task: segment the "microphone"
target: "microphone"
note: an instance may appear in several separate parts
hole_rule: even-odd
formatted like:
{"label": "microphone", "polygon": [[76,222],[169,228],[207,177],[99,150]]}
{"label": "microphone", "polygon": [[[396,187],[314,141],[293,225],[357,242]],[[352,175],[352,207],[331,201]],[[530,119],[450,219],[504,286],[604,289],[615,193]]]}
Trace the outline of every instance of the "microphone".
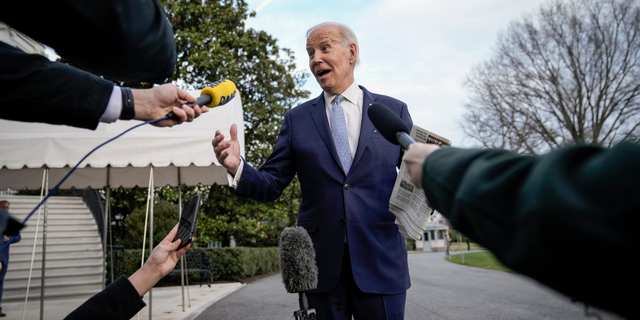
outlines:
{"label": "microphone", "polygon": [[288,227],[283,230],[281,234],[278,250],[279,254],[279,263],[282,277],[285,288],[288,293],[299,293],[299,300],[300,310],[294,312],[294,318],[297,320],[316,320],[316,314],[315,309],[309,307],[305,291],[312,290],[317,288],[317,275],[318,271],[315,258],[315,251],[310,237],[303,227]]}
{"label": "microphone", "polygon": [[414,139],[409,134],[409,128],[402,119],[386,106],[378,103],[373,103],[368,110],[368,115],[374,125],[383,136],[385,139],[394,144],[400,144],[403,148],[407,149],[409,145],[415,143]]}
{"label": "microphone", "polygon": [[[231,81],[227,79],[223,80],[219,80],[215,82],[209,87],[205,87],[201,92],[201,96],[197,98],[196,102],[186,104],[187,106],[192,108],[196,105],[202,106],[206,106],[210,108],[223,105],[229,102],[236,96],[237,90],[236,85]],[[177,119],[174,113],[170,112],[167,116],[171,119]]]}

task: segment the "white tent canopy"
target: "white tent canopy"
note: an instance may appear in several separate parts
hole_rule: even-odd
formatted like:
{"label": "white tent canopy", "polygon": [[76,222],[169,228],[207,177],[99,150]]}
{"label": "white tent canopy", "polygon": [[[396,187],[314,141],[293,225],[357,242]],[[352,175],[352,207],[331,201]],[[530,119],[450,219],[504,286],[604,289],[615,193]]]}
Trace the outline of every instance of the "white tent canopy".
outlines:
{"label": "white tent canopy", "polygon": [[[193,186],[198,184],[209,185],[214,183],[227,184],[226,170],[216,160],[211,143],[216,130],[220,130],[228,138],[231,125],[235,123],[239,128],[238,136],[241,153],[244,156],[243,112],[239,94],[225,105],[213,109],[191,122],[169,128],[160,128],[148,125],[137,128],[97,150],[82,163],[78,168],[59,188],[65,189],[73,187],[80,189],[91,187],[95,189],[107,188],[105,197],[110,198],[110,188],[119,187],[175,186],[182,184]],[[0,120],[0,189],[35,189],[53,187],[89,152],[99,145],[141,122],[137,121],[120,121],[110,124],[101,124],[94,131],[66,126]],[[150,202],[149,249],[153,250],[153,201]],[[109,225],[109,201],[105,201],[104,226]],[[43,248],[41,286],[44,289],[44,266],[46,249]],[[107,239],[105,227],[103,241],[103,248],[106,257]],[[149,294],[149,319],[152,315],[150,289]],[[44,291],[41,289],[41,309],[43,311]],[[149,188],[148,200],[153,198],[153,188]],[[197,97],[201,91],[189,91],[192,96]],[[43,170],[51,184],[44,183]],[[43,232],[43,246],[45,242],[47,232]],[[48,219],[45,205],[44,220]],[[183,289],[183,312],[184,308],[184,293]]]}
{"label": "white tent canopy", "polygon": [[[137,128],[99,149],[86,159],[60,188],[102,188],[108,185],[112,187],[147,187],[149,178],[149,167],[153,164],[155,186],[178,185],[178,169],[180,172],[180,183],[191,186],[199,184],[209,185],[214,183],[227,184],[226,170],[220,166],[214,155],[211,142],[216,130],[223,132],[228,140],[230,125],[236,123],[239,129],[238,136],[243,156],[244,150],[243,114],[239,95],[227,104],[215,108],[191,122],[169,128],[160,128],[148,125]],[[120,121],[110,124],[101,124],[94,131],[66,126],[0,120],[0,190],[11,188],[15,190],[24,188],[37,189],[42,185],[42,168],[50,168],[50,181],[54,184],[61,180],[83,156],[100,144],[141,122],[137,121]],[[200,91],[189,91],[196,98]]]}

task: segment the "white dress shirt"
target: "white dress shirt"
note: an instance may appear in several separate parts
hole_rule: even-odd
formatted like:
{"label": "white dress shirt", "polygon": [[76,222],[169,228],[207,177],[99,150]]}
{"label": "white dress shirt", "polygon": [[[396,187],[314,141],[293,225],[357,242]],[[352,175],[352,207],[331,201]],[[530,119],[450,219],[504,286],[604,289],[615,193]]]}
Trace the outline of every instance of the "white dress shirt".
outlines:
{"label": "white dress shirt", "polygon": [[121,90],[119,86],[114,86],[109,100],[104,112],[99,121],[105,123],[110,123],[114,122],[119,119],[119,117],[122,111],[122,99]]}
{"label": "white dress shirt", "polygon": [[[349,143],[352,160],[355,154],[359,140],[359,135],[362,121],[363,99],[363,91],[359,87],[355,81],[354,81],[352,85],[341,94],[346,98],[340,103],[344,111],[346,120]],[[242,160],[234,177],[228,171],[227,174],[228,182],[230,187],[236,188],[241,177],[244,164]],[[326,92],[323,92],[325,101],[325,109],[330,129],[331,127],[331,107],[336,95],[332,95]]]}

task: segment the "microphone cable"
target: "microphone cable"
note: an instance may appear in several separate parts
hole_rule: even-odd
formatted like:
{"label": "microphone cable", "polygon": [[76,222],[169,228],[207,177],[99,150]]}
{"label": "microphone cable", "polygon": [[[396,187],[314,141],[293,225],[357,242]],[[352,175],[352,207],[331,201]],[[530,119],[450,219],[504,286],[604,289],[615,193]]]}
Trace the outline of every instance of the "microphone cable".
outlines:
{"label": "microphone cable", "polygon": [[[35,212],[51,195],[57,191],[60,186],[78,167],[82,162],[94,152],[105,145],[115,140],[134,129],[135,129],[144,125],[151,124],[164,120],[169,119],[171,116],[167,116],[157,119],[148,121],[134,126],[128,129],[116,136],[110,139],[96,147],[88,153],[63,177],[59,183],[54,186],[51,190],[44,198],[32,211],[24,220],[22,223],[24,226],[28,220]],[[0,248],[0,252],[4,251],[8,246],[8,245],[12,243],[15,236],[11,236]]]}

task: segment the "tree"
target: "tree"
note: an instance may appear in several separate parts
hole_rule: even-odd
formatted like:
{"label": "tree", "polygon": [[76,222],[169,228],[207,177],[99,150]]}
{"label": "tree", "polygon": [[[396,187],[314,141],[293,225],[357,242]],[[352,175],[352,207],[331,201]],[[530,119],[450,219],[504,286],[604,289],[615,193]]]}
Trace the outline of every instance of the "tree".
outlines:
{"label": "tree", "polygon": [[472,94],[464,119],[463,128],[466,134],[486,147],[508,148],[521,153],[539,154],[570,143],[596,144],[610,146],[624,140],[639,141],[640,111],[639,97],[640,91],[640,10],[633,0],[579,0],[565,1],[555,0],[540,8],[536,14],[525,16],[522,20],[513,22],[505,33],[499,36],[496,52],[493,58],[475,67],[465,84]]}
{"label": "tree", "polygon": [[[195,1],[175,0],[160,0],[173,27],[176,43],[178,60],[174,75],[168,80],[186,89],[201,88],[221,79],[230,79],[236,84],[242,100],[244,115],[244,124],[246,160],[253,165],[260,165],[265,161],[275,144],[285,113],[310,94],[300,88],[309,74],[296,71],[295,60],[291,50],[279,47],[275,38],[265,32],[244,27],[246,19],[255,16],[255,12],[248,13],[247,3],[242,0]],[[196,228],[196,242],[207,242],[214,241],[228,244],[229,238],[233,235],[239,245],[276,245],[281,229],[296,222],[301,188],[296,178],[279,200],[269,204],[261,204],[231,195],[227,186],[213,185],[182,189],[184,200],[196,192],[209,196],[204,198]],[[147,189],[136,188],[130,189],[119,188],[113,192],[112,215],[119,213],[126,217],[140,205],[143,209]],[[156,199],[177,202],[177,193],[166,187],[156,189]],[[137,88],[147,88],[154,85],[149,83],[116,83]],[[133,223],[124,223],[128,228]]]}
{"label": "tree", "polygon": [[297,72],[292,50],[278,47],[276,39],[264,31],[260,31],[245,27],[244,21],[249,17],[255,16],[255,12],[248,13],[247,3],[242,0],[196,1],[160,0],[174,29],[178,55],[177,68],[172,80],[176,80],[184,86],[202,88],[218,80],[226,78],[232,80],[239,90],[244,110],[245,143],[246,159],[253,164],[262,164],[271,152],[286,112],[309,95],[308,91],[300,89],[309,74]]}
{"label": "tree", "polygon": [[[239,90],[244,112],[245,146],[246,160],[254,166],[263,164],[273,148],[286,112],[309,95],[308,91],[300,89],[309,74],[297,72],[292,51],[278,46],[277,40],[265,32],[245,27],[244,21],[249,17],[255,16],[255,12],[248,13],[247,3],[243,0],[191,1],[161,0],[174,29],[178,55],[177,69],[172,79],[188,87],[204,87],[215,81],[225,78],[232,80]],[[231,195],[226,186],[212,185],[209,190],[209,196],[203,203],[208,219],[197,222],[203,226],[199,235],[202,240],[208,239],[227,243],[230,236],[234,236],[238,244],[261,245],[273,244],[278,238],[282,228],[295,222],[295,216],[284,213],[297,212],[300,194],[299,183],[294,182],[278,201],[266,205]]]}
{"label": "tree", "polygon": [[[154,217],[153,222],[154,226],[153,245],[155,246],[163,240],[166,235],[170,232],[177,222],[179,216],[178,209],[178,205],[165,200],[161,200],[156,202],[154,206]],[[125,218],[126,234],[122,244],[127,248],[141,248],[143,240],[144,230],[145,224],[146,206],[143,206],[136,209],[129,215]],[[146,238],[147,236],[147,245],[149,235],[147,230]]]}

